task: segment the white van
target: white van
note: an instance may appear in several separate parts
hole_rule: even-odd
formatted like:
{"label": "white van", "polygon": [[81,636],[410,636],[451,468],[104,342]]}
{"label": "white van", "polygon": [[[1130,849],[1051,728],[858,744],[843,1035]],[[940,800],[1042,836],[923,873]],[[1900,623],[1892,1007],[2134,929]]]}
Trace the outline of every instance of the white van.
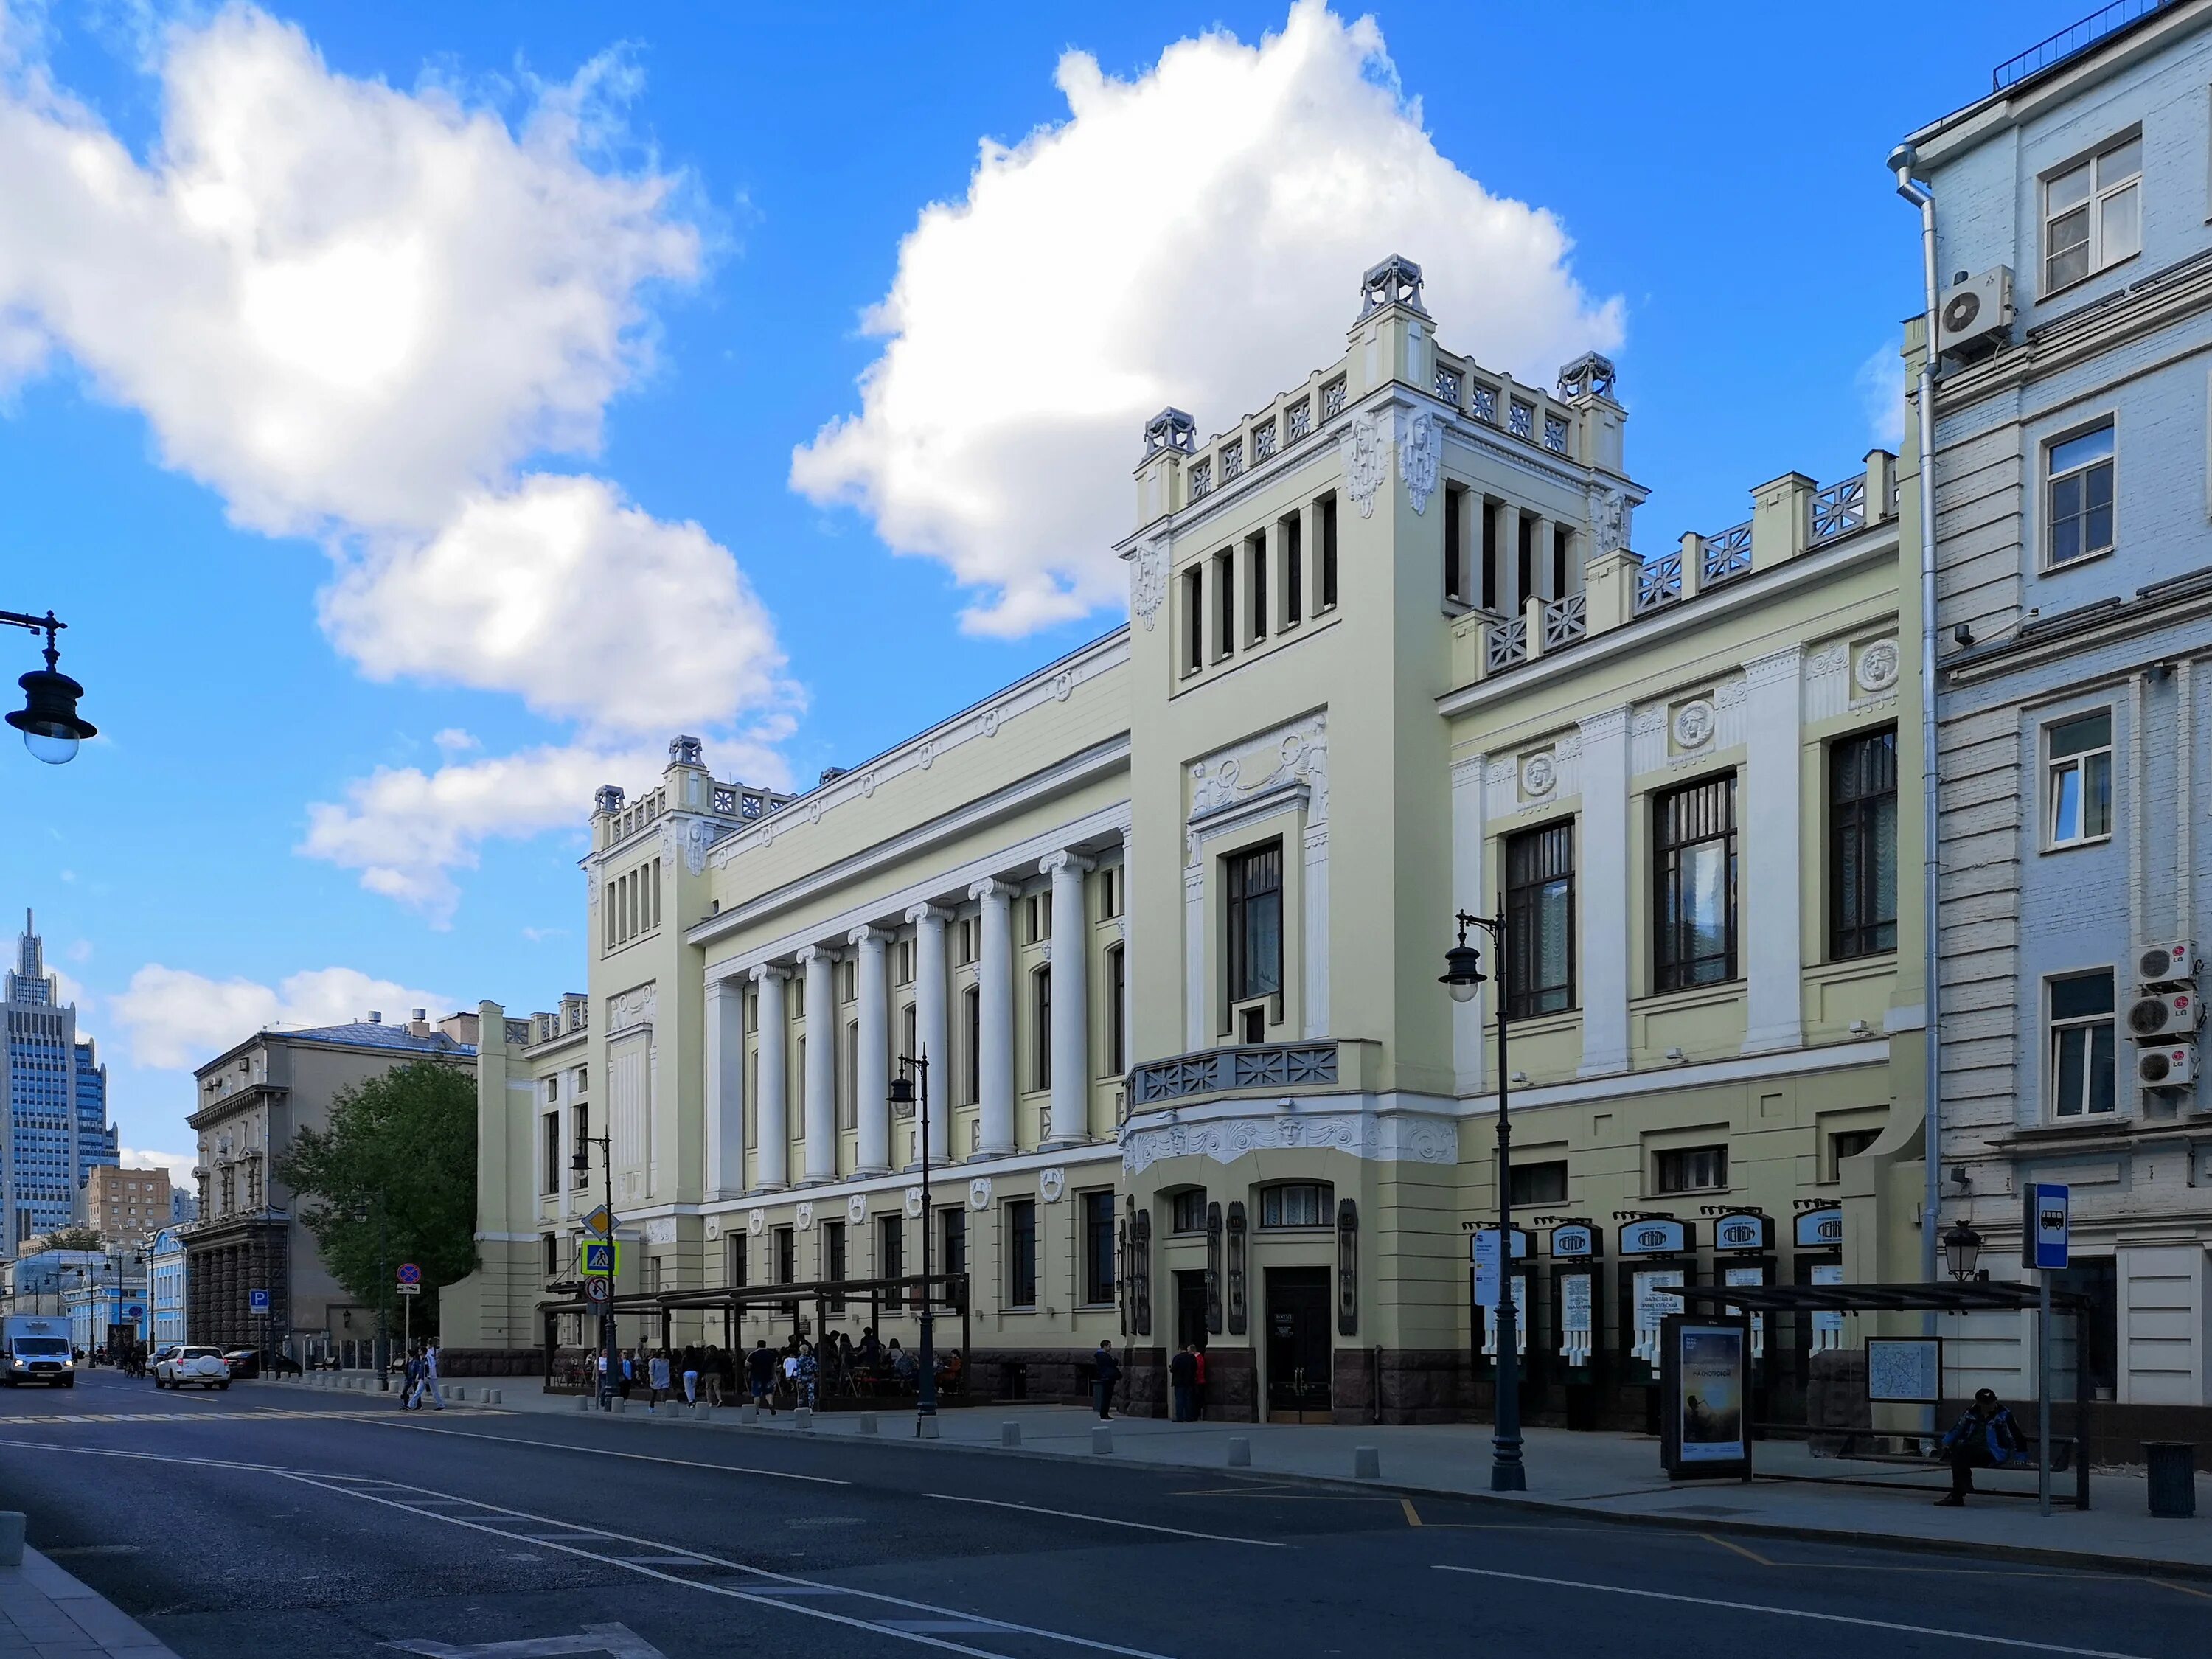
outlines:
{"label": "white van", "polygon": [[58,1387],[73,1388],[76,1378],[70,1321],[62,1317],[12,1315],[0,1321],[0,1374],[9,1389],[29,1382]]}

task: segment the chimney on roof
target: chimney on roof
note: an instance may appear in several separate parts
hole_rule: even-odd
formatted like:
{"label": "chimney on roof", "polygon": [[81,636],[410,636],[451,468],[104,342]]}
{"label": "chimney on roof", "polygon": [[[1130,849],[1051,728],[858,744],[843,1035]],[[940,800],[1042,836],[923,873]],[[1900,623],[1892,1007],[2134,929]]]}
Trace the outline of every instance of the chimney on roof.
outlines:
{"label": "chimney on roof", "polygon": [[433,1029],[428,1024],[427,1018],[427,1009],[418,1007],[411,1010],[408,1030],[410,1035],[418,1037],[427,1037],[433,1035]]}
{"label": "chimney on roof", "polygon": [[382,1018],[381,1011],[371,1010],[367,1016],[367,1023],[373,1024],[380,1024]]}

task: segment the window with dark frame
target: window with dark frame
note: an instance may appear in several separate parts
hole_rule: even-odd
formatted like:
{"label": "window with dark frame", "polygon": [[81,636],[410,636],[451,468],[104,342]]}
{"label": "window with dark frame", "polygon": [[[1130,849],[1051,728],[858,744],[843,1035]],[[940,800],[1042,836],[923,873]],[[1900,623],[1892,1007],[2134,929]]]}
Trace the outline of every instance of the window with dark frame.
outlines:
{"label": "window with dark frame", "polygon": [[1170,1231],[1176,1234],[1201,1233],[1205,1231],[1207,1203],[1206,1188],[1192,1188],[1170,1194]]}
{"label": "window with dark frame", "polygon": [[556,1111],[543,1115],[542,1123],[542,1153],[544,1166],[540,1186],[541,1193],[548,1195],[558,1193],[561,1174],[562,1142],[560,1114]]}
{"label": "window with dark frame", "polygon": [[1829,1165],[1827,1178],[1832,1181],[1840,1179],[1840,1165],[1845,1159],[1863,1153],[1880,1139],[1880,1129],[1869,1128],[1833,1132],[1829,1136]]}
{"label": "window with dark frame", "polygon": [[1226,896],[1228,997],[1231,1004],[1280,994],[1282,970],[1282,853],[1279,841],[1229,855],[1224,860]]}
{"label": "window with dark frame", "polygon": [[1327,610],[1337,605],[1338,590],[1337,503],[1334,494],[1322,497],[1318,503],[1318,548],[1317,609]]}
{"label": "window with dark frame", "polygon": [[1521,1018],[1566,1011],[1574,1005],[1575,926],[1574,821],[1570,818],[1512,835],[1505,842],[1506,915],[1510,948],[1506,953],[1507,1003],[1510,1018]]}
{"label": "window with dark frame", "polygon": [[1466,559],[1464,544],[1468,492],[1459,485],[1447,485],[1444,494],[1443,538],[1443,596],[1449,601],[1463,604],[1467,599],[1465,573]]}
{"label": "window with dark frame", "polygon": [[1735,813],[1735,777],[1731,772],[1658,795],[1654,803],[1656,991],[1663,992],[1733,980],[1737,975],[1737,846]]}
{"label": "window with dark frame", "polygon": [[749,1284],[749,1241],[745,1234],[741,1231],[730,1236],[727,1240],[728,1281],[732,1288],[744,1288]]}
{"label": "window with dark frame", "polygon": [[2094,427],[2050,444],[2045,449],[2047,565],[2057,568],[2112,550],[2114,545],[2115,442],[2113,422],[2108,419]]}
{"label": "window with dark frame", "polygon": [[796,1259],[795,1236],[793,1228],[783,1227],[776,1230],[774,1235],[774,1268],[776,1283],[787,1285],[796,1282]]}
{"label": "window with dark frame", "polygon": [[1084,1237],[1083,1299],[1087,1305],[1109,1305],[1115,1298],[1115,1194],[1110,1190],[1086,1192],[1081,1195]]}
{"label": "window with dark frame", "polygon": [[559,1234],[548,1233],[544,1236],[544,1276],[550,1280],[560,1276],[563,1266]]}
{"label": "window with dark frame", "polygon": [[1037,1260],[1035,1201],[1029,1200],[1009,1200],[1004,1207],[1007,1237],[1006,1269],[1006,1306],[1011,1309],[1031,1309],[1036,1305]]}
{"label": "window with dark frame", "polygon": [[877,1256],[877,1276],[884,1279],[896,1279],[903,1276],[903,1218],[896,1213],[878,1218]]}
{"label": "window with dark frame", "polygon": [[1509,1176],[1510,1200],[1514,1206],[1547,1203],[1564,1203],[1568,1194],[1568,1164],[1565,1159],[1512,1164]]}
{"label": "window with dark frame", "polygon": [[1236,648],[1237,617],[1235,564],[1233,551],[1224,551],[1214,555],[1216,613],[1214,659],[1223,660],[1233,655]]}
{"label": "window with dark frame", "polygon": [[1119,1076],[1127,1072],[1126,946],[1116,945],[1107,952],[1109,1006],[1108,1010],[1109,1039],[1108,1052],[1111,1074]]}
{"label": "window with dark frame", "polygon": [[1657,1194],[1674,1194],[1726,1188],[1729,1178],[1728,1146],[1723,1145],[1662,1150],[1656,1154],[1654,1190]]}
{"label": "window with dark frame", "polygon": [[1263,1188],[1260,1194],[1260,1226],[1266,1228],[1321,1227],[1333,1224],[1333,1188],[1325,1182],[1287,1182]]}
{"label": "window with dark frame", "polygon": [[1897,733],[1892,729],[1848,737],[1834,744],[1830,750],[1830,957],[1834,961],[1892,951],[1897,948]]}
{"label": "window with dark frame", "polygon": [[980,988],[971,984],[961,993],[962,1014],[957,1077],[959,1090],[958,1104],[975,1105],[980,1099],[980,1065],[981,1039]]}
{"label": "window with dark frame", "polygon": [[940,1270],[948,1274],[960,1274],[968,1272],[966,1211],[957,1207],[949,1207],[941,1211],[941,1231]]}
{"label": "window with dark frame", "polygon": [[1284,596],[1284,618],[1285,627],[1297,625],[1303,618],[1304,580],[1304,572],[1303,524],[1300,516],[1294,513],[1279,521],[1279,538],[1282,550],[1282,583]]}
{"label": "window with dark frame", "polygon": [[1203,566],[1193,565],[1181,578],[1184,631],[1184,672],[1192,673],[1201,672],[1205,665],[1205,620],[1203,598]]}
{"label": "window with dark frame", "polygon": [[2114,975],[2110,969],[2052,976],[2046,981],[2049,1007],[2049,1054],[2048,1074],[2051,1115],[2058,1118],[2111,1115],[2116,1110]]}
{"label": "window with dark frame", "polygon": [[1268,612],[1268,556],[1266,533],[1260,531],[1247,538],[1248,637],[1255,645],[1267,639],[1270,631],[1270,617]]}
{"label": "window with dark frame", "polygon": [[1051,1003],[1052,974],[1048,966],[1035,970],[1031,975],[1033,1012],[1032,1049],[1033,1089],[1041,1091],[1050,1089],[1052,1083]]}

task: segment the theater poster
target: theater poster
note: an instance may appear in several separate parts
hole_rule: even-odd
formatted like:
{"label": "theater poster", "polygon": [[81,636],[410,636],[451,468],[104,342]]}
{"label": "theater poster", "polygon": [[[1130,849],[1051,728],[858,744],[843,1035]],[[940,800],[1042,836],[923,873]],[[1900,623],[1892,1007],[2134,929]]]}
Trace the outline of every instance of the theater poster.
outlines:
{"label": "theater poster", "polygon": [[1662,1464],[1674,1478],[1750,1478],[1750,1455],[1747,1407],[1751,1340],[1747,1319],[1671,1315],[1665,1319],[1662,1339]]}

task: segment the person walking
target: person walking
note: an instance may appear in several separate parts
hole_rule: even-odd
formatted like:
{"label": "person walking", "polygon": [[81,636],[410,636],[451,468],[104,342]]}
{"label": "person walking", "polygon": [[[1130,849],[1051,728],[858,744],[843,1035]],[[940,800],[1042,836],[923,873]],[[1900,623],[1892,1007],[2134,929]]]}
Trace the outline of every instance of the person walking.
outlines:
{"label": "person walking", "polygon": [[686,1406],[697,1404],[702,1364],[701,1352],[696,1345],[690,1345],[683,1351],[681,1360],[681,1382]]}
{"label": "person walking", "polygon": [[1966,1495],[1973,1491],[1972,1471],[1976,1467],[1995,1468],[2030,1463],[2023,1436],[2008,1407],[2003,1407],[1994,1390],[1986,1388],[1978,1390],[1968,1410],[1963,1413],[1932,1455],[1949,1462],[1952,1478],[1951,1491],[1936,1502],[1938,1507],[1964,1507]]}
{"label": "person walking", "polygon": [[402,1370],[402,1384],[398,1408],[404,1411],[416,1408],[416,1398],[421,1376],[421,1364],[418,1353],[411,1350],[404,1357]]}
{"label": "person walking", "polygon": [[1169,1365],[1171,1395],[1171,1419],[1176,1422],[1194,1421],[1195,1359],[1193,1346],[1187,1345],[1172,1355]]}
{"label": "person walking", "polygon": [[418,1410],[420,1400],[426,1395],[434,1408],[441,1412],[445,1408],[439,1386],[439,1366],[440,1351],[438,1344],[434,1340],[423,1344],[421,1358],[421,1370],[417,1386]]}
{"label": "person walking", "polygon": [[765,1406],[773,1416],[776,1413],[774,1395],[776,1368],[775,1360],[764,1339],[760,1339],[747,1358],[746,1370],[750,1401],[757,1407]]}
{"label": "person walking", "polygon": [[794,1380],[799,1404],[811,1410],[816,1406],[820,1371],[819,1363],[815,1349],[803,1342],[795,1360]]}
{"label": "person walking", "polygon": [[1101,1419],[1109,1419],[1112,1414],[1113,1391],[1121,1375],[1121,1366],[1109,1339],[1103,1339],[1093,1357],[1093,1397],[1097,1413]]}
{"label": "person walking", "polygon": [[658,1406],[670,1393],[671,1366],[666,1350],[653,1352],[647,1362],[648,1396],[647,1411],[657,1412]]}

